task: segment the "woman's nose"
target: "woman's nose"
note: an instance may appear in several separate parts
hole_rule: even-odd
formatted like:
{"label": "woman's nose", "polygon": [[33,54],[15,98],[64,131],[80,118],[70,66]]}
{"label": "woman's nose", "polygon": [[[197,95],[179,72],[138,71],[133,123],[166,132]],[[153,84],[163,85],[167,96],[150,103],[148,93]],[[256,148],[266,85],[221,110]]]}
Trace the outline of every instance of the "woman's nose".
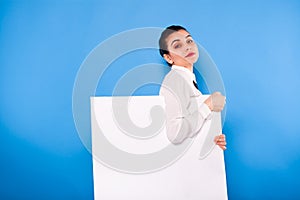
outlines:
{"label": "woman's nose", "polygon": [[188,45],[186,45],[186,51],[190,50],[192,48]]}

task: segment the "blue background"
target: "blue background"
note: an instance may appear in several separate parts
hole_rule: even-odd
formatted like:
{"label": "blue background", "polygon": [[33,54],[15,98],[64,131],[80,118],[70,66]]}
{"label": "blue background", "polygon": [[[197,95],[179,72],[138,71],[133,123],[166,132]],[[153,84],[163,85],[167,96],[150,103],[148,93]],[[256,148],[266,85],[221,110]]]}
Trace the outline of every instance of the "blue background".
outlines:
{"label": "blue background", "polygon": [[[300,1],[154,1],[66,1],[10,1],[0,0],[0,182],[0,199],[93,199],[92,157],[81,143],[74,125],[72,113],[72,91],[77,72],[84,59],[96,45],[113,35],[129,29],[144,27],[165,27],[172,24],[180,24],[188,28],[198,42],[209,52],[222,74],[227,96],[227,113],[224,131],[227,135],[228,149],[225,153],[229,199],[300,199],[300,130],[299,126],[300,100],[299,88],[300,84]],[[163,63],[158,53],[156,58],[151,59]]]}

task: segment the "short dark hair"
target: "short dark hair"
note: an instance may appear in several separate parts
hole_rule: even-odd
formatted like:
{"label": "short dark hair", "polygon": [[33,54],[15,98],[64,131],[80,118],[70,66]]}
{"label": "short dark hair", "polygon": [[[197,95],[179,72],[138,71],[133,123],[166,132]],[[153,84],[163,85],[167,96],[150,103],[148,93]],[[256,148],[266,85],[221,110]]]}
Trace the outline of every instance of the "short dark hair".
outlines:
{"label": "short dark hair", "polygon": [[[164,54],[168,54],[170,53],[168,49],[167,42],[166,40],[168,36],[175,32],[175,31],[184,30],[188,32],[185,28],[179,25],[172,25],[165,28],[165,29],[161,34],[159,40],[159,52],[162,58],[163,56],[164,58]],[[167,62],[168,65],[171,66],[172,66],[171,64]]]}
{"label": "short dark hair", "polygon": [[[173,33],[180,30],[184,30],[188,32],[185,28],[179,25],[170,25],[172,26],[168,26],[161,34],[159,41],[159,52],[162,57],[163,57],[164,54],[169,54],[168,48],[167,47],[166,38]],[[167,64],[170,66],[172,66],[169,63]]]}

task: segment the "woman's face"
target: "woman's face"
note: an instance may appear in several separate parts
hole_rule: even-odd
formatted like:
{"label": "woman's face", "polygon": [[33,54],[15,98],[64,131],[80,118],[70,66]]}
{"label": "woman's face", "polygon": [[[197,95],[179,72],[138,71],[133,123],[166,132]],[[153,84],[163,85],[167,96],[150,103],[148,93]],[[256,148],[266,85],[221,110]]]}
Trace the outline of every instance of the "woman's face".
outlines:
{"label": "woman's face", "polygon": [[198,48],[196,44],[191,36],[187,31],[183,30],[178,30],[180,31],[176,31],[168,36],[166,39],[167,49],[169,52],[169,54],[165,54],[164,57],[167,62],[171,64],[187,67],[191,67],[198,59],[199,55]]}

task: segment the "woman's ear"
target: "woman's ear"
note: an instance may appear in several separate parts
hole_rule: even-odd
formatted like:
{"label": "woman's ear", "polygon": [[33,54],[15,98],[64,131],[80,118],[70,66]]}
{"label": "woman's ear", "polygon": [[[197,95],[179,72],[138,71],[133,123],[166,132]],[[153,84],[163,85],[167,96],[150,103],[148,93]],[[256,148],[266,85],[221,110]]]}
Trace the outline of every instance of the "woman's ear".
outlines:
{"label": "woman's ear", "polygon": [[174,62],[169,54],[164,54],[163,56],[164,58],[168,63],[172,65],[173,63]]}

